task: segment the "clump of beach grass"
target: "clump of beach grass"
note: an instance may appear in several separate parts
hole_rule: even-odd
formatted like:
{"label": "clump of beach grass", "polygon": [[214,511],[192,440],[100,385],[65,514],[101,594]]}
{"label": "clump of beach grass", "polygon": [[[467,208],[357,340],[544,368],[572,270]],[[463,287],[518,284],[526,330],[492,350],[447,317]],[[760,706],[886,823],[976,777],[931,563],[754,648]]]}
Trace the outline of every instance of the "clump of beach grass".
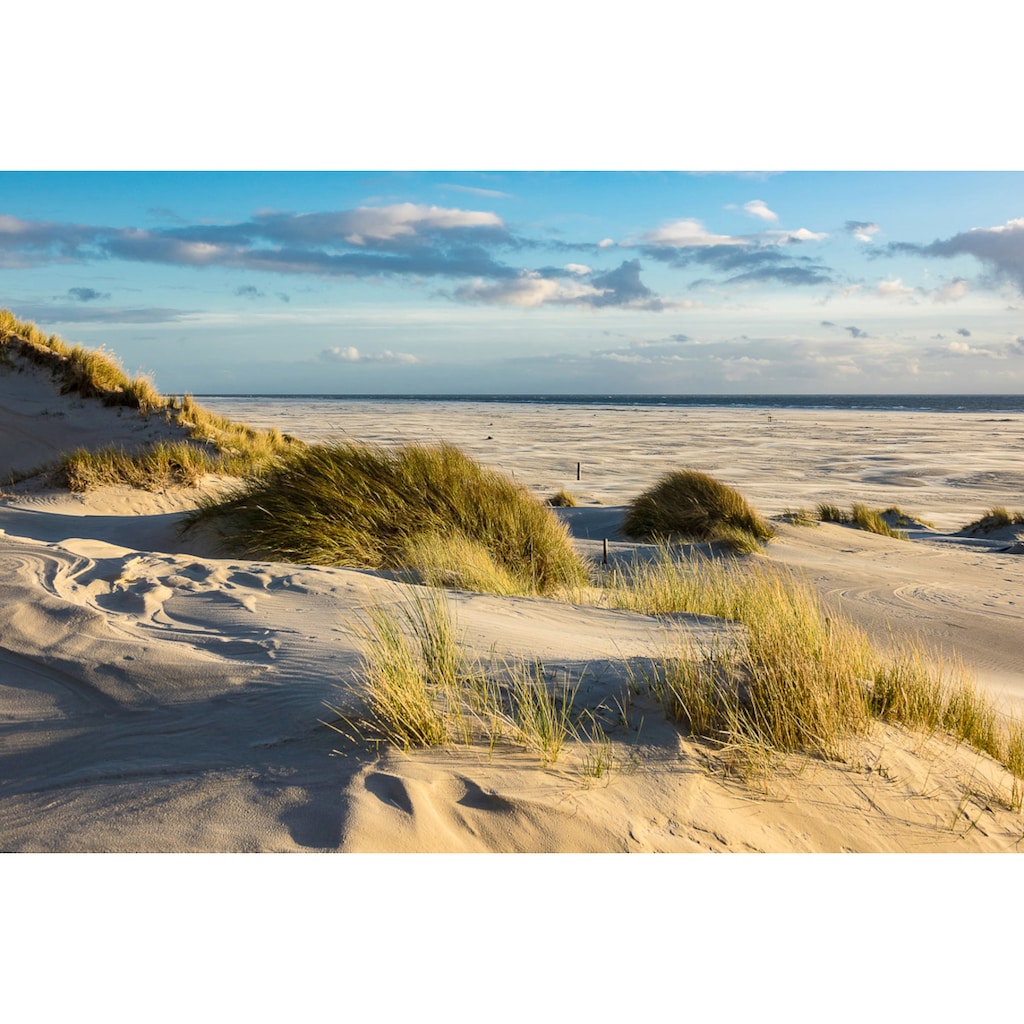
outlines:
{"label": "clump of beach grass", "polygon": [[[307,446],[287,453],[268,470],[245,481],[224,500],[210,499],[184,520],[186,530],[205,522],[218,531],[225,549],[234,554],[285,561],[379,569],[414,570],[428,577],[434,572],[427,553],[444,553],[433,582],[454,568],[451,550],[466,550],[467,542],[486,552],[490,561],[482,570],[485,576],[496,566],[504,587],[512,579],[521,594],[545,594],[587,583],[587,568],[573,548],[567,531],[552,512],[526,490],[498,472],[483,468],[453,445],[409,445],[394,449],[354,443]],[[472,583],[471,567],[460,568],[459,585]]]}
{"label": "clump of beach grass", "polygon": [[897,505],[892,505],[883,510],[881,514],[892,528],[903,529],[918,527],[934,528],[934,523],[924,519],[915,514],[906,512]]}
{"label": "clump of beach grass", "polygon": [[754,566],[737,573],[728,563],[709,559],[675,560],[666,551],[659,560],[622,571],[609,586],[609,604],[651,614],[693,613],[720,617],[742,625],[742,637],[707,669],[693,669],[691,652],[669,654],[655,670],[653,690],[669,696],[673,717],[684,718],[697,734],[721,741],[727,735],[731,743],[765,746],[784,752],[802,751],[828,758],[842,758],[849,735],[863,732],[869,719],[864,680],[869,677],[871,664],[866,637],[825,613],[813,592],[773,566]]}
{"label": "clump of beach grass", "polygon": [[173,485],[196,486],[205,475],[221,468],[217,458],[206,449],[185,441],[177,442],[161,442],[133,452],[113,445],[94,450],[79,448],[59,458],[54,471],[57,482],[74,492],[84,492],[101,487],[122,485],[150,491],[159,490]]}
{"label": "clump of beach grass", "polygon": [[412,582],[419,582],[429,586],[506,596],[516,596],[524,593],[524,582],[505,567],[498,564],[485,543],[461,533],[424,532],[409,537],[397,559]]}
{"label": "clump of beach grass", "polygon": [[873,509],[862,503],[853,503],[849,513],[832,504],[822,503],[817,506],[817,512],[821,521],[853,526],[865,531],[897,539],[907,539],[906,533],[891,526],[888,517],[902,523],[907,523],[911,520],[900,509],[893,507],[887,510]]}
{"label": "clump of beach grass", "polygon": [[458,649],[451,636],[451,619],[438,613],[438,607],[422,603],[397,615],[385,608],[370,609],[363,639],[362,672],[365,680],[369,722],[382,739],[403,749],[444,744],[453,738],[452,697],[458,683],[458,670],[451,663],[457,659]]}
{"label": "clump of beach grass", "polygon": [[665,475],[651,488],[633,500],[628,507],[622,529],[627,536],[637,539],[653,541],[677,540],[719,542],[735,550],[747,553],[758,550],[773,537],[773,530],[765,520],[755,512],[737,491],[705,473],[693,470],[678,470]]}
{"label": "clump of beach grass", "polygon": [[777,517],[779,521],[785,522],[793,525],[811,527],[818,526],[820,521],[818,515],[802,507],[795,509],[787,508]]}
{"label": "clump of beach grass", "polygon": [[546,499],[546,504],[552,507],[578,507],[578,502],[575,496],[564,489],[562,489],[557,492]]}
{"label": "clump of beach grass", "polygon": [[987,511],[983,516],[964,527],[962,533],[978,533],[983,534],[1007,527],[1018,525],[1024,525],[1024,511],[1018,510],[1012,512],[1002,506],[995,506]]}
{"label": "clump of beach grass", "polygon": [[55,334],[47,335],[31,322],[18,320],[10,310],[0,310],[0,347],[9,355],[11,351],[34,364],[49,368],[62,393],[77,393],[85,397],[97,398],[105,405],[135,408],[144,413],[164,408],[167,402],[156,390],[149,378],[145,376],[130,378],[115,355],[103,349],[91,350],[79,345],[70,345]]}
{"label": "clump of beach grass", "polygon": [[823,604],[811,588],[781,569],[758,563],[742,565],[708,558],[678,559],[665,547],[655,561],[627,567],[608,580],[604,596],[609,605],[657,615],[680,613],[712,615],[737,623],[742,633],[731,641],[727,636],[712,651],[697,649],[684,630],[647,672],[646,681],[669,715],[691,732],[737,754],[741,763],[764,765],[767,755],[797,752],[844,761],[852,738],[863,735],[879,720],[926,732],[939,731],[992,756],[1013,774],[1013,800],[1024,801],[1024,728],[1008,720],[976,686],[960,662],[943,662],[913,642],[891,640],[883,652],[864,633]]}
{"label": "clump of beach grass", "polygon": [[608,738],[591,714],[575,712],[573,704],[579,687],[564,680],[560,686],[549,686],[540,663],[500,661],[490,666],[470,662],[463,654],[457,623],[443,591],[414,592],[408,600],[394,605],[376,605],[368,609],[361,633],[361,662],[358,681],[347,687],[365,706],[358,724],[334,705],[327,705],[343,725],[326,723],[346,737],[353,731],[363,739],[386,743],[406,751],[415,748],[482,745],[492,750],[500,740],[518,744],[537,755],[542,766],[556,763],[567,741],[598,745],[583,754],[582,773],[596,777],[608,771],[611,761]]}

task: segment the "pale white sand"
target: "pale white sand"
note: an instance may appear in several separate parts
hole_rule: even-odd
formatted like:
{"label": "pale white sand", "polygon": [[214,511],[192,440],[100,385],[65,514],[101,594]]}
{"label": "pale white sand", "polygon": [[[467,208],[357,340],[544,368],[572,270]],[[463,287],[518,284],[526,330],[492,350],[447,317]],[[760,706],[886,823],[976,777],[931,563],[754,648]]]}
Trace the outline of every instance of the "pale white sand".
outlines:
{"label": "pale white sand", "polygon": [[[1024,821],[999,804],[1010,782],[990,759],[940,740],[881,728],[840,766],[797,759],[774,780],[752,787],[716,770],[698,745],[682,739],[645,697],[630,697],[622,662],[654,653],[670,626],[653,618],[534,600],[454,593],[450,599],[471,652],[542,659],[552,675],[585,676],[582,701],[624,706],[626,723],[613,731],[615,770],[598,780],[587,775],[576,747],[547,769],[518,749],[361,753],[321,724],[327,701],[356,711],[360,700],[356,630],[367,604],[403,601],[408,588],[371,573],[213,557],[207,544],[179,540],[173,525],[195,492],[144,493],[112,490],[86,496],[18,492],[0,504],[0,845],[10,851],[800,851],[993,851],[1017,849]],[[1021,639],[1024,587],[1021,556],[997,551],[1011,541],[970,542],[949,533],[996,503],[1020,508],[1022,420],[915,414],[849,414],[733,412],[353,403],[336,422],[324,423],[315,408],[292,419],[244,402],[208,403],[212,408],[309,439],[348,436],[378,442],[447,439],[543,494],[566,486],[588,506],[569,514],[582,547],[593,553],[608,536],[614,558],[631,550],[615,531],[622,504],[670,468],[695,465],[737,486],[767,515],[819,501],[893,503],[932,520],[939,530],[902,543],[837,527],[782,527],[767,556],[796,568],[873,631],[915,632],[962,655],[993,692],[1010,700],[1024,697]],[[68,404],[25,376],[0,373],[0,422],[19,425],[2,443],[3,473],[26,451],[34,456],[121,428],[132,438],[140,424],[95,408],[95,434],[72,418]],[[723,623],[685,618],[684,624],[706,638],[725,634]]]}

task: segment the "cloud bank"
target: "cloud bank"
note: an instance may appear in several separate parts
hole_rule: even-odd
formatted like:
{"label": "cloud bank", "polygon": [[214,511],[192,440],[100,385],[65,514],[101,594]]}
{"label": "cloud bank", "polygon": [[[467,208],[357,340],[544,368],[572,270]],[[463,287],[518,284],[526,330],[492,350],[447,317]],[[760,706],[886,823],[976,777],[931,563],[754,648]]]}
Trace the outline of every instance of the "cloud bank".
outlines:
{"label": "cloud bank", "polygon": [[910,254],[928,257],[952,258],[964,255],[972,256],[980,262],[995,282],[1008,282],[1024,293],[1024,218],[1016,218],[1008,221],[1003,225],[985,228],[973,228],[944,239],[938,239],[926,245],[904,242],[889,243],[886,249],[891,254]]}

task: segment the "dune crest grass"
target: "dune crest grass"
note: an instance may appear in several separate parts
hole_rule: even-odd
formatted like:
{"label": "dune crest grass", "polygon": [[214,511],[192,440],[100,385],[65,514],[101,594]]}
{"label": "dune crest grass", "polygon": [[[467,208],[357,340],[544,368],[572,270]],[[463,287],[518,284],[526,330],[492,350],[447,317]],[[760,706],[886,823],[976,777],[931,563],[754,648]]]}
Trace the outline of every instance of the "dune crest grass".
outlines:
{"label": "dune crest grass", "polygon": [[626,535],[635,539],[652,541],[687,540],[719,542],[735,550],[748,553],[759,549],[773,537],[773,529],[746,501],[737,491],[702,472],[691,470],[678,470],[665,475],[651,488],[633,500],[628,507],[622,528]]}
{"label": "dune crest grass", "polygon": [[114,355],[102,349],[91,350],[79,345],[69,345],[56,334],[46,335],[33,323],[17,319],[10,310],[2,309],[0,313],[0,348],[21,356],[36,365],[49,368],[62,394],[76,393],[88,398],[98,398],[104,405],[134,408],[144,413],[164,408],[168,401],[156,391],[150,379],[144,375],[131,379]]}
{"label": "dune crest grass", "polygon": [[823,503],[817,506],[817,512],[821,521],[853,526],[864,531],[897,539],[907,539],[906,533],[892,524],[910,525],[916,521],[894,506],[886,510],[872,509],[863,503],[854,503],[849,512],[845,511],[834,505]]}
{"label": "dune crest grass", "polygon": [[152,491],[172,485],[194,486],[208,473],[240,476],[259,471],[271,463],[282,451],[299,443],[280,434],[278,430],[260,431],[216,415],[202,408],[190,397],[161,396],[147,375],[130,378],[116,357],[103,349],[91,350],[64,342],[57,334],[47,335],[30,322],[18,320],[9,310],[0,310],[0,355],[5,366],[16,367],[13,355],[49,370],[61,393],[99,400],[104,406],[133,409],[144,417],[159,415],[172,427],[180,428],[182,437],[144,445],[131,450],[113,445],[94,450],[78,448],[61,456],[52,468],[57,483],[78,492],[118,484]]}
{"label": "dune crest grass", "polygon": [[[443,582],[449,573],[456,585],[468,586],[474,572],[500,578],[499,592],[507,592],[511,580],[520,594],[544,594],[587,583],[587,569],[573,548],[566,527],[536,497],[501,474],[481,466],[452,445],[408,445],[394,450],[352,442],[311,446],[287,453],[266,471],[245,481],[225,500],[208,500],[185,520],[186,531],[204,523],[213,527],[230,553],[283,561],[419,572],[432,582]],[[459,561],[472,548],[472,558]]]}
{"label": "dune crest grass", "polygon": [[1017,525],[1024,525],[1024,511],[1018,510],[1012,512],[1002,506],[997,506],[988,510],[983,516],[964,527],[962,532],[967,533],[985,534],[1001,528]]}

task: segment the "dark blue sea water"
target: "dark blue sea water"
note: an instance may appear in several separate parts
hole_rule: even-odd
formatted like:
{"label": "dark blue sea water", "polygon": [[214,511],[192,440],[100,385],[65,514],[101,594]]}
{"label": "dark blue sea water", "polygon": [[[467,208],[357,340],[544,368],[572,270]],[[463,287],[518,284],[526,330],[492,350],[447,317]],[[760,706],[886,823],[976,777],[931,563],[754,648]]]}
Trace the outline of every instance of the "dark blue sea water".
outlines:
{"label": "dark blue sea water", "polygon": [[415,394],[363,395],[328,394],[320,395],[202,395],[197,398],[300,399],[304,401],[385,401],[494,403],[595,406],[638,406],[799,409],[1006,413],[1024,413],[1024,395],[716,395],[514,394]]}

